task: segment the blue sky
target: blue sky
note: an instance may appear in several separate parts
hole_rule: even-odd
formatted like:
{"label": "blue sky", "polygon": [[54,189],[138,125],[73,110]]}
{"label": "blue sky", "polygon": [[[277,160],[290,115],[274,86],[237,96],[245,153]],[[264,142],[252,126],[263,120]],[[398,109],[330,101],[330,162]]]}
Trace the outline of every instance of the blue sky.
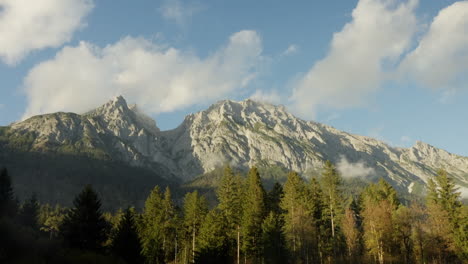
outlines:
{"label": "blue sky", "polygon": [[320,1],[195,1],[169,0],[165,1],[91,0],[36,0],[37,5],[25,0],[0,0],[0,125],[6,125],[31,115],[57,111],[84,112],[122,93],[130,103],[136,103],[155,118],[160,129],[170,129],[180,124],[186,114],[198,111],[221,99],[243,100],[249,97],[284,105],[301,118],[318,121],[352,133],[380,138],[392,145],[410,147],[417,139],[455,153],[468,156],[468,124],[465,117],[468,112],[467,72],[468,68],[468,1],[423,1],[371,0],[349,1],[336,0]]}

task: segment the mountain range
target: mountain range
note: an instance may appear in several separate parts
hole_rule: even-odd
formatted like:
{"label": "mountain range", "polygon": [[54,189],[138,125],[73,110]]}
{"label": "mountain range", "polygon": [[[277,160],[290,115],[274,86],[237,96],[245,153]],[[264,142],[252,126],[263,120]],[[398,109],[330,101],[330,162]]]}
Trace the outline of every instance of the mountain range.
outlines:
{"label": "mountain range", "polygon": [[[372,181],[383,177],[399,190],[419,194],[423,193],[428,179],[436,174],[438,169],[444,168],[464,193],[468,188],[468,157],[456,155],[422,142],[418,142],[410,148],[393,147],[382,141],[368,137],[350,134],[326,125],[298,118],[288,112],[284,106],[277,106],[248,99],[240,102],[228,100],[220,101],[203,111],[186,116],[182,124],[173,130],[161,131],[154,120],[145,114],[135,105],[128,105],[125,99],[120,96],[85,114],[65,113],[61,112],[35,116],[23,121],[0,128],[0,166],[10,167],[18,177],[17,186],[22,194],[32,190],[40,194],[44,192],[29,185],[34,182],[39,186],[49,183],[61,189],[60,180],[66,173],[71,186],[86,182],[101,183],[103,189],[115,183],[124,193],[126,187],[132,186],[138,194],[138,187],[131,182],[138,182],[149,187],[162,182],[167,185],[189,182],[196,177],[228,164],[240,171],[252,166],[263,167],[276,167],[300,172],[305,178],[319,174],[326,159],[332,161],[344,178],[356,178]],[[77,182],[73,180],[74,174],[87,174]],[[62,198],[58,196],[51,201],[58,201]],[[106,171],[102,168],[111,168]]]}

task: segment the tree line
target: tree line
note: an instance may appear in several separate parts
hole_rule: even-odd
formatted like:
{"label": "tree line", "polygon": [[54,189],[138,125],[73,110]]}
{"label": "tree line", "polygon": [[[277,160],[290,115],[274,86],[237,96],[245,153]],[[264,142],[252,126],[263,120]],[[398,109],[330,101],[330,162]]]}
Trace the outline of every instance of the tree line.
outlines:
{"label": "tree line", "polygon": [[252,167],[246,176],[236,173],[229,167],[225,168],[221,182],[216,191],[218,203],[210,208],[204,196],[195,191],[186,194],[182,203],[175,203],[169,187],[162,191],[157,185],[150,193],[141,212],[131,208],[112,213],[102,211],[99,197],[89,184],[75,197],[72,208],[53,207],[40,204],[34,196],[20,204],[15,197],[8,171],[4,168],[0,174],[0,263],[229,263],[459,263],[468,262],[468,207],[462,204],[454,183],[444,170],[440,170],[436,176],[428,181],[426,200],[423,204],[416,201],[405,205],[401,203],[395,189],[383,179],[376,183],[370,183],[359,195],[343,197],[343,180],[331,162],[326,162],[321,175],[305,180],[295,172],[290,172],[284,185],[278,183],[269,191],[264,190],[258,168]]}

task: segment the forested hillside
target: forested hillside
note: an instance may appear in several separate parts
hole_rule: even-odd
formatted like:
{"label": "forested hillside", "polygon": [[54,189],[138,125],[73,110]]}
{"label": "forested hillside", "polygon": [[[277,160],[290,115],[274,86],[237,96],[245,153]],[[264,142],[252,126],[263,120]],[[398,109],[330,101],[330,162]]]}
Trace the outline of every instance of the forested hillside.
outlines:
{"label": "forested hillside", "polygon": [[235,173],[229,166],[224,169],[215,190],[215,202],[210,206],[205,196],[192,185],[193,190],[186,193],[182,200],[175,199],[170,187],[154,186],[140,211],[130,206],[114,212],[103,211],[99,196],[91,185],[82,186],[83,190],[75,196],[72,207],[52,206],[38,202],[35,196],[20,202],[16,199],[12,183],[15,177],[3,168],[0,177],[0,262],[5,263],[225,263],[454,263],[465,263],[468,259],[468,207],[460,202],[460,195],[452,180],[444,170],[439,170],[438,176],[430,178],[427,196],[422,200],[403,200],[389,183],[382,179],[377,183],[366,184],[356,192],[346,192],[345,182],[332,163],[327,162],[319,176],[306,180],[293,171],[288,173],[284,184],[275,183],[270,190],[265,190],[258,169],[253,166],[247,174]]}

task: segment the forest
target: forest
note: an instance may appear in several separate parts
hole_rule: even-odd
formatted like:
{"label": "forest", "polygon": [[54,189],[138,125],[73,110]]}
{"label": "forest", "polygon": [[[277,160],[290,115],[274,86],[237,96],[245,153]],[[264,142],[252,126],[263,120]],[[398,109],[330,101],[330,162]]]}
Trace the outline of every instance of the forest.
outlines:
{"label": "forest", "polygon": [[439,170],[437,176],[429,179],[426,197],[409,201],[401,199],[394,188],[382,178],[376,183],[370,183],[357,194],[344,193],[344,182],[332,163],[326,162],[321,174],[306,180],[295,172],[289,172],[285,184],[276,183],[269,191],[264,188],[259,170],[253,166],[246,175],[235,172],[229,167],[225,168],[219,185],[216,190],[216,204],[211,204],[197,189],[186,193],[182,201],[175,200],[169,187],[162,191],[158,185],[152,189],[142,208],[129,207],[112,212],[103,211],[100,197],[91,185],[84,186],[81,192],[76,195],[70,208],[40,203],[34,195],[24,201],[18,201],[13,186],[14,177],[5,167],[0,174],[0,263],[170,263],[174,264],[201,263],[295,263],[464,263],[468,263],[468,207],[461,202],[461,197],[453,181],[444,170]]}

